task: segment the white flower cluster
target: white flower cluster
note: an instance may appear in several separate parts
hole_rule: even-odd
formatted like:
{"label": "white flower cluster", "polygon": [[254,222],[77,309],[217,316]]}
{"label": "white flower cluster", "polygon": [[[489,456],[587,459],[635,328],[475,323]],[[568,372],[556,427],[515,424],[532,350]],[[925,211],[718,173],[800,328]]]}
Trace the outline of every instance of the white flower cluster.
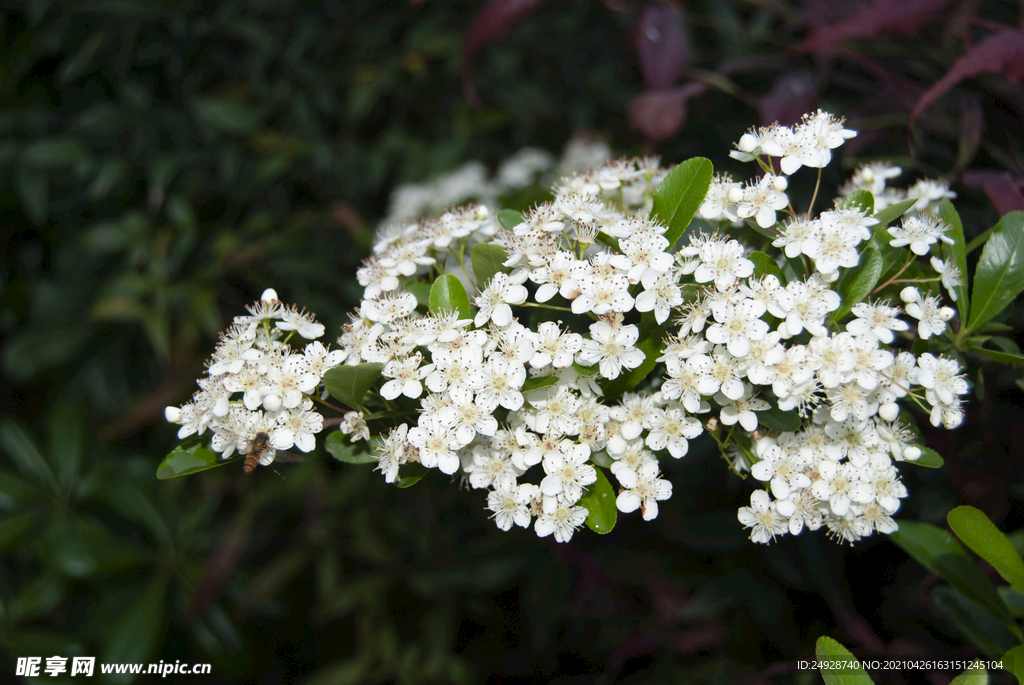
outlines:
{"label": "white flower cluster", "polygon": [[956,193],[950,190],[948,185],[940,181],[932,179],[921,179],[908,189],[902,189],[888,186],[886,182],[901,175],[902,169],[885,162],[873,162],[859,166],[849,181],[839,188],[840,196],[845,197],[857,190],[867,190],[873,194],[875,211],[879,211],[890,206],[911,198],[916,199],[915,204],[907,212],[908,216],[931,214],[935,214],[942,199],[956,199]]}
{"label": "white flower cluster", "polygon": [[[282,304],[273,290],[267,289],[259,302],[247,308],[250,315],[236,317],[227,332],[223,334],[207,367],[207,375],[197,381],[201,389],[182,407],[167,407],[164,415],[169,422],[180,424],[179,439],[212,431],[211,448],[227,459],[236,452],[247,453],[257,434],[266,433],[270,447],[259,455],[261,465],[269,465],[274,459],[276,450],[298,449],[308,453],[316,447],[314,435],[323,429],[323,417],[314,411],[312,398],[327,370],[340,364],[344,360],[340,351],[330,351],[316,339],[325,333],[324,327],[308,313]],[[296,334],[306,340],[314,340],[299,350],[287,342]]]}
{"label": "white flower cluster", "polygon": [[611,151],[605,141],[579,136],[570,140],[559,159],[555,159],[549,152],[535,148],[524,148],[501,162],[492,177],[485,166],[479,162],[469,162],[442,176],[425,183],[401,185],[392,192],[388,214],[382,225],[411,221],[439,215],[452,206],[474,202],[484,205],[493,211],[498,207],[500,196],[514,193],[544,180],[553,169],[561,176],[566,176],[601,165],[611,157]]}

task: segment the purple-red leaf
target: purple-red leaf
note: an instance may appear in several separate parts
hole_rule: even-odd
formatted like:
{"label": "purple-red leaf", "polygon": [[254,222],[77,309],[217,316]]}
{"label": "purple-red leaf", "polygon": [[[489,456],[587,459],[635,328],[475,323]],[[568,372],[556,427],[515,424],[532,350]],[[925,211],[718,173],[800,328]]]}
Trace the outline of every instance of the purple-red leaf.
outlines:
{"label": "purple-red leaf", "polygon": [[686,68],[689,55],[689,44],[683,22],[682,12],[679,8],[650,4],[643,9],[634,28],[640,67],[647,91],[665,90],[671,88]]}
{"label": "purple-red leaf", "polygon": [[909,35],[928,22],[934,17],[948,4],[950,0],[901,0],[897,3],[890,0],[872,0],[841,22],[815,29],[810,37],[793,48],[796,52],[812,52],[832,47],[839,42],[852,39],[877,37],[884,34],[897,32]]}
{"label": "purple-red leaf", "polygon": [[708,86],[700,83],[690,83],[680,88],[662,91],[649,91],[636,96],[629,105],[628,115],[631,126],[642,133],[649,144],[656,144],[667,140],[676,134],[685,123],[687,114],[687,103],[688,99],[706,91]]}
{"label": "purple-red leaf", "polygon": [[461,69],[462,88],[465,97],[474,106],[479,107],[481,104],[473,82],[471,67],[472,58],[484,45],[498,40],[505,36],[511,28],[525,16],[541,5],[546,0],[491,0],[475,17],[468,31],[462,52]]}
{"label": "purple-red leaf", "polygon": [[775,122],[786,127],[799,122],[803,114],[817,110],[818,95],[812,75],[807,71],[798,71],[785,74],[775,80],[772,90],[758,99],[759,124],[766,127]]}
{"label": "purple-red leaf", "polygon": [[961,81],[982,73],[1002,73],[1006,79],[1012,83],[1017,83],[1024,75],[1024,30],[1005,30],[991,35],[968,51],[957,60],[947,74],[929,88],[918,100],[910,116],[911,125],[921,112]]}
{"label": "purple-red leaf", "polygon": [[1007,172],[979,170],[966,172],[963,176],[964,185],[971,188],[981,188],[993,204],[1000,216],[1016,210],[1024,211],[1024,177],[1014,176]]}

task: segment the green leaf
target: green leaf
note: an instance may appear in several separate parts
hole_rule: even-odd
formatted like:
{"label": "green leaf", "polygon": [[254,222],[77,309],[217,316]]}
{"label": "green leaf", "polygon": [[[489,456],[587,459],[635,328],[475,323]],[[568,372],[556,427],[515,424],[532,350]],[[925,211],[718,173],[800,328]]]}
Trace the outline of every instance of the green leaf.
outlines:
{"label": "green leaf", "polygon": [[965,551],[948,532],[925,523],[910,521],[900,521],[898,531],[890,535],[890,539],[927,569],[939,575],[970,599],[1001,620],[1010,620],[1009,611],[993,585],[968,556]]}
{"label": "green leaf", "polygon": [[799,414],[795,409],[790,411],[784,411],[777,406],[777,401],[768,399],[771,406],[766,410],[758,412],[756,414],[759,424],[769,429],[781,432],[795,432],[799,430],[803,422]]}
{"label": "green leaf", "polygon": [[653,199],[652,216],[656,216],[660,222],[669,228],[664,234],[670,246],[674,245],[686,229],[705,197],[712,181],[714,172],[712,163],[707,158],[697,157],[685,161],[676,166],[662,181],[655,190]]}
{"label": "green leaf", "polygon": [[497,217],[498,223],[507,230],[512,231],[518,225],[523,222],[523,217],[522,213],[511,209],[504,209],[498,212]]}
{"label": "green leaf", "polygon": [[503,264],[508,257],[503,247],[494,243],[478,243],[472,247],[471,256],[472,268],[478,290],[483,291],[494,274],[498,272],[510,273],[512,269]]}
{"label": "green leaf", "polygon": [[431,285],[417,281],[413,281],[404,284],[405,291],[411,293],[416,297],[418,306],[429,307]]}
{"label": "green leaf", "polygon": [[[136,663],[147,662],[159,646],[159,642],[164,626],[166,583],[164,579],[159,578],[152,581],[136,600],[125,604],[125,612],[117,623],[111,627],[110,636],[103,654],[103,661],[107,663]],[[109,677],[112,682],[129,682],[134,679],[133,675],[125,674]]]}
{"label": "green leaf", "polygon": [[967,329],[972,332],[978,329],[997,315],[1024,290],[1024,212],[1014,211],[1003,216],[984,248],[975,272],[971,302],[970,320]]}
{"label": "green leaf", "polygon": [[758,277],[766,275],[773,275],[777,277],[782,285],[786,285],[787,281],[781,269],[772,257],[760,251],[753,251],[747,256],[754,263],[754,272]]}
{"label": "green leaf", "polygon": [[964,281],[963,285],[956,286],[957,301],[961,322],[968,320],[969,308],[969,302],[967,280],[968,276],[966,256],[967,252],[963,226],[960,218],[955,208],[948,198],[944,198],[939,208],[939,218],[951,227],[945,234],[955,242],[951,245],[941,242],[944,259],[956,266]]}
{"label": "green leaf", "polygon": [[162,461],[157,470],[157,479],[169,479],[196,473],[225,465],[228,460],[221,459],[219,455],[201,441],[190,446],[179,446]]}
{"label": "green leaf", "polygon": [[14,187],[21,202],[26,215],[34,224],[39,225],[45,223],[48,217],[48,198],[49,184],[47,175],[43,172],[20,163],[15,169],[14,176]]}
{"label": "green leaf", "polygon": [[470,301],[465,289],[460,280],[456,276],[449,274],[443,274],[431,286],[429,296],[429,308],[431,312],[449,311],[457,311],[459,319],[471,319]]}
{"label": "green leaf", "polygon": [[427,469],[419,463],[414,462],[410,462],[400,466],[398,478],[393,483],[400,488],[406,488],[410,487],[421,480],[427,474]]}
{"label": "green leaf", "polygon": [[899,218],[916,203],[916,199],[912,198],[891,205],[875,213],[873,218],[878,220],[879,224],[875,225],[874,230],[877,231],[884,228],[894,221]]}
{"label": "green leaf", "polygon": [[854,191],[839,201],[836,206],[837,209],[857,209],[867,216],[871,216],[874,212],[874,197],[869,190],[859,189]]}
{"label": "green leaf", "polygon": [[847,667],[827,668],[819,668],[823,679],[827,685],[869,685],[873,683],[870,677],[859,665],[859,660],[839,642],[827,636],[820,636],[816,642],[815,653],[819,662],[843,662],[851,665]]}
{"label": "green leaf", "polygon": [[522,393],[526,393],[555,385],[559,382],[560,378],[557,376],[534,376],[526,379],[521,390]]}
{"label": "green leaf", "polygon": [[63,61],[57,71],[57,81],[59,85],[63,86],[83,75],[88,71],[99,48],[103,46],[106,41],[106,34],[102,31],[98,31],[89,36],[81,45],[77,52]]}
{"label": "green leaf", "polygon": [[598,479],[587,488],[584,495],[580,500],[579,504],[587,509],[588,513],[585,523],[592,530],[600,534],[607,534],[614,528],[617,517],[616,496],[610,483],[600,467],[594,466]]}
{"label": "green leaf", "polygon": [[983,512],[971,506],[958,506],[947,515],[947,520],[953,531],[967,547],[984,559],[1008,582],[1019,590],[1024,591],[1024,561],[1011,542],[991,521]]}
{"label": "green leaf", "polygon": [[939,468],[943,466],[944,462],[943,458],[934,450],[922,445],[918,445],[922,452],[920,459],[913,461],[908,460],[903,463],[911,464],[928,468]]}
{"label": "green leaf", "polygon": [[0,518],[0,552],[4,552],[15,547],[21,543],[27,533],[34,527],[37,522],[37,517],[33,514],[24,513],[20,514],[6,514]]}
{"label": "green leaf", "polygon": [[988,658],[997,658],[1011,648],[1017,642],[1005,623],[968,598],[956,589],[948,586],[939,586],[932,591],[933,601],[953,623],[962,634],[982,651]]}
{"label": "green leaf", "polygon": [[339,430],[329,434],[325,442],[325,448],[334,458],[344,463],[357,464],[377,463],[377,458],[370,452],[371,444],[367,441],[359,441],[352,443],[347,436]]}
{"label": "green leaf", "polygon": [[976,669],[968,669],[953,679],[949,685],[988,685],[989,681],[986,669],[980,667]]}
{"label": "green leaf", "polygon": [[350,408],[362,410],[363,406],[363,399],[369,389],[374,385],[381,374],[382,364],[378,363],[365,363],[357,365],[346,365],[338,366],[328,370],[324,375],[325,386],[330,395]]}
{"label": "green leaf", "polygon": [[38,483],[51,489],[56,487],[56,480],[50,467],[25,429],[12,419],[6,418],[0,424],[0,445],[20,471],[26,475],[35,479]]}
{"label": "green leaf", "polygon": [[861,254],[858,266],[848,269],[837,285],[836,290],[842,298],[842,302],[838,310],[832,313],[833,321],[841,321],[852,309],[857,304],[865,300],[877,283],[883,271],[883,261],[881,253],[878,249],[869,247]]}
{"label": "green leaf", "polygon": [[262,114],[252,106],[229,99],[220,98],[198,97],[192,101],[193,111],[200,122],[217,131],[233,135],[245,135],[254,131],[260,124],[262,120]]}
{"label": "green leaf", "polygon": [[1001,658],[1002,665],[1003,669],[1012,672],[1017,679],[1018,683],[1024,683],[1024,645],[1019,645],[1006,652]]}
{"label": "green leaf", "polygon": [[581,365],[574,361],[573,364],[573,368],[579,377],[591,377],[597,374],[599,370],[599,365],[595,364],[589,367]]}
{"label": "green leaf", "polygon": [[993,360],[1010,364],[1015,364],[1024,363],[1024,356],[1010,353],[987,349],[974,345],[968,345],[967,350],[980,354]]}

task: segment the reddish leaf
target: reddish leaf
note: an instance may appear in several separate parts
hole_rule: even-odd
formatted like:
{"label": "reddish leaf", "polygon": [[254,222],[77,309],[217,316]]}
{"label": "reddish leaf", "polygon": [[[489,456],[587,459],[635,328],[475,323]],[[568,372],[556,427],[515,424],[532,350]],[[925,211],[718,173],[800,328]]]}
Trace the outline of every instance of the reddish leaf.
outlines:
{"label": "reddish leaf", "polygon": [[682,11],[677,8],[651,4],[644,8],[634,28],[634,37],[636,41],[641,70],[647,90],[665,90],[672,87],[687,66],[689,54],[689,42],[684,29]]}
{"label": "reddish leaf", "polygon": [[680,88],[667,91],[654,91],[642,93],[634,98],[630,104],[628,113],[631,126],[642,133],[650,144],[657,144],[674,136],[682,127],[686,121],[688,99],[707,90],[707,85],[696,83],[692,83]]}
{"label": "reddish leaf", "polygon": [[475,17],[468,31],[462,52],[461,69],[462,88],[465,98],[475,107],[481,106],[472,78],[471,67],[472,58],[484,45],[498,40],[505,36],[509,30],[525,16],[541,5],[546,0],[491,0]]}
{"label": "reddish leaf", "polygon": [[896,2],[889,0],[872,0],[868,4],[863,6],[841,22],[814,30],[810,37],[792,49],[797,52],[813,52],[825,48],[832,49],[836,43],[846,40],[877,37],[884,34],[897,32],[909,35],[928,22],[949,3],[949,0],[903,0]]}
{"label": "reddish leaf", "polygon": [[923,110],[964,79],[983,73],[1001,73],[1012,83],[1017,83],[1024,75],[1024,31],[1016,30],[1007,30],[991,35],[968,51],[955,62],[949,72],[933,85],[920,97],[911,113],[910,120],[911,125]]}
{"label": "reddish leaf", "polygon": [[760,97],[758,103],[759,121],[762,126],[767,126],[775,122],[785,126],[797,123],[804,113],[817,110],[818,95],[812,75],[807,71],[786,73],[777,79],[768,93]]}
{"label": "reddish leaf", "polygon": [[1015,210],[1024,211],[1024,177],[1014,176],[1007,172],[991,171],[968,171],[963,176],[964,185],[971,188],[981,188],[1001,216]]}

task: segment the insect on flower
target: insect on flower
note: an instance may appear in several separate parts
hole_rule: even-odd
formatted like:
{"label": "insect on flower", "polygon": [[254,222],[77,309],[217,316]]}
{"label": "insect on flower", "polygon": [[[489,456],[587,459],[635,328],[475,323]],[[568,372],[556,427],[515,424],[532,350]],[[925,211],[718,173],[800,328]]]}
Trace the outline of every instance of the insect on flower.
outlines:
{"label": "insect on flower", "polygon": [[283,463],[303,461],[303,456],[292,453],[277,450],[271,446],[269,433],[261,431],[256,433],[250,441],[248,449],[244,462],[244,471],[251,474],[261,462],[266,461],[265,466],[276,460]]}

